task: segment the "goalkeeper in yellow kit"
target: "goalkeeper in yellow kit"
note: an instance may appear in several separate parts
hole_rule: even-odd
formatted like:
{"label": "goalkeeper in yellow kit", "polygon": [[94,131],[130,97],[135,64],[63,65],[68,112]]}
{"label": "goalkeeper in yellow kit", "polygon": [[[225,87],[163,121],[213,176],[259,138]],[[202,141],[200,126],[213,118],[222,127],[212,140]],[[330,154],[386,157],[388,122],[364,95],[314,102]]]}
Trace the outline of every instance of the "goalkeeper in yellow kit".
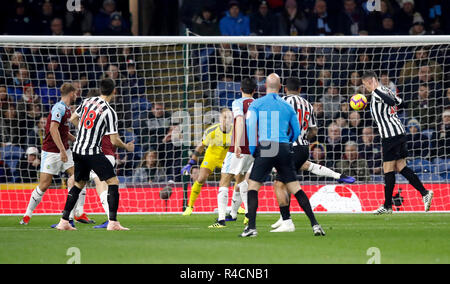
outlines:
{"label": "goalkeeper in yellow kit", "polygon": [[205,155],[202,164],[201,163],[199,174],[191,189],[188,205],[182,215],[187,216],[192,215],[194,204],[200,193],[202,187],[211,173],[218,167],[221,168],[226,155],[231,144],[233,121],[233,117],[232,113],[227,107],[221,110],[219,123],[212,125],[205,132],[201,144],[197,146],[189,162],[182,170],[182,175],[190,171],[191,167],[197,164],[199,158],[207,146]]}

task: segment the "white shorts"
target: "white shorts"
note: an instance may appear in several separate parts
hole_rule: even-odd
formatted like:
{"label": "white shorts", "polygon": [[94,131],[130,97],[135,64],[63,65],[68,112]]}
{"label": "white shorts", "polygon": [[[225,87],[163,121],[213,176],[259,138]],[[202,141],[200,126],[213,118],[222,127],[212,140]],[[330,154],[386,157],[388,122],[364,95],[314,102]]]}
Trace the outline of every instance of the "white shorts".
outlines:
{"label": "white shorts", "polygon": [[241,154],[241,158],[237,158],[235,154],[236,153],[228,152],[224,160],[222,167],[221,173],[232,174],[234,175],[243,174],[247,173],[251,168],[253,164],[254,160],[254,156],[247,154]]}
{"label": "white shorts", "polygon": [[[115,156],[109,155],[105,155],[105,157],[109,160],[113,167],[115,167],[116,163]],[[90,181],[91,181],[98,177],[96,173],[92,170],[91,169],[90,176]]]}
{"label": "white shorts", "polygon": [[66,152],[68,157],[68,161],[66,163],[62,163],[60,153],[55,153],[42,151],[41,158],[40,172],[49,174],[54,175],[58,175],[63,172],[65,172],[69,169],[73,167],[74,167],[74,163],[73,159],[72,152],[69,148]]}

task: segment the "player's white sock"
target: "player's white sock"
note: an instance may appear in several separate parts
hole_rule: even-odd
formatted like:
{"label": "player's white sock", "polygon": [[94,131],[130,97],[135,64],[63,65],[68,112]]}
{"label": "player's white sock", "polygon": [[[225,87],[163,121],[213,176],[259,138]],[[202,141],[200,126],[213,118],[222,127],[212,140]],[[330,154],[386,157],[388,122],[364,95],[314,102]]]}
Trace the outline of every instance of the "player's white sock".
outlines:
{"label": "player's white sock", "polygon": [[38,185],[33,191],[31,195],[30,199],[25,215],[31,217],[34,210],[39,204],[41,201],[44,194],[40,189]]}
{"label": "player's white sock", "polygon": [[245,213],[248,213],[248,200],[247,196],[248,192],[248,184],[246,180],[244,180],[244,181],[239,184],[238,184],[242,201],[244,204],[245,209]]}
{"label": "player's white sock", "polygon": [[341,175],[340,173],[335,172],[332,170],[324,166],[318,165],[320,164],[311,163],[309,169],[308,167],[308,171],[309,171],[316,175],[320,176],[331,177],[329,178],[339,179]]}
{"label": "player's white sock", "polygon": [[237,218],[238,211],[242,202],[242,200],[241,195],[239,191],[234,190],[233,192],[231,208],[230,215],[231,215],[233,219]]}
{"label": "player's white sock", "polygon": [[82,188],[84,189],[80,192],[79,198],[76,205],[75,210],[75,214],[77,217],[82,215],[84,212],[84,207],[86,196],[86,188]]}
{"label": "player's white sock", "polygon": [[229,188],[227,187],[220,187],[219,190],[217,200],[218,198],[218,220],[225,220],[226,213],[226,209],[228,204],[228,194]]}
{"label": "player's white sock", "polygon": [[107,199],[107,192],[108,194],[107,190],[106,190],[102,192],[99,197],[100,197],[100,200],[103,208],[108,218],[109,218],[109,207]]}

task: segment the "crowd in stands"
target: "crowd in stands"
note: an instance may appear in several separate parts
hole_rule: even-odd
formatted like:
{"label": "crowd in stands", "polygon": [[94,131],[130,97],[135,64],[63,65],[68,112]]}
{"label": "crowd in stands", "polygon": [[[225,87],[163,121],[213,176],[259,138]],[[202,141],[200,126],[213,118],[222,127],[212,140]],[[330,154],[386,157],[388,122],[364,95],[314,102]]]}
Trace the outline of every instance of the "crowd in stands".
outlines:
{"label": "crowd in stands", "polygon": [[[411,167],[420,173],[429,174],[434,181],[450,179],[450,49],[449,45],[435,46],[356,48],[320,48],[273,45],[240,45],[223,44],[198,46],[191,51],[194,79],[205,83],[204,94],[218,105],[230,107],[232,101],[239,96],[239,83],[245,77],[252,77],[259,83],[256,98],[265,94],[264,83],[267,75],[275,71],[281,78],[296,77],[302,81],[301,95],[313,104],[318,126],[307,134],[311,144],[311,160],[355,177],[361,182],[376,182],[382,175],[382,162],[380,138],[368,111],[357,112],[349,109],[348,99],[355,93],[367,94],[359,78],[365,70],[374,70],[379,75],[381,83],[397,93],[406,103],[398,112],[407,130]],[[141,76],[143,68],[142,50],[129,47],[39,47],[1,46],[0,54],[0,182],[37,182],[42,142],[44,137],[46,120],[51,107],[59,100],[59,88],[63,82],[72,82],[79,90],[76,105],[94,92],[100,79],[109,78],[115,80],[118,93],[113,105],[119,114],[120,134],[126,142],[136,141],[136,153],[117,150],[118,175],[126,182],[141,183],[161,182],[169,180],[180,181],[183,148],[180,125],[172,124],[172,113],[164,102],[156,102],[148,95],[148,82]],[[226,17],[218,19],[220,5],[201,6],[199,2],[211,4],[216,1],[188,1],[191,7],[181,6],[182,19],[195,33],[208,35],[223,34],[293,35],[374,34],[374,27],[384,26],[385,22],[400,19],[407,6],[421,12],[427,34],[435,21],[440,21],[440,30],[448,34],[444,23],[445,1],[381,1],[382,17],[367,17],[352,11],[364,12],[360,1],[352,0],[334,1],[288,1],[232,1],[225,7]],[[52,27],[55,19],[59,19],[65,34],[87,34],[98,35],[112,32],[99,32],[99,26],[110,30],[119,1],[104,0],[97,15],[91,5],[96,1],[84,1],[83,13],[91,14],[92,19],[88,20],[63,13],[64,9],[46,0],[18,2],[9,22],[18,17],[25,22],[25,15],[40,15],[32,7],[52,12],[48,35],[56,34]],[[43,27],[31,32],[27,28],[36,28],[37,21],[32,25],[17,24],[12,27],[26,34],[41,34]],[[408,34],[409,29],[402,19],[403,28],[394,22],[395,34]],[[317,181],[322,179],[305,173],[302,178],[309,181]],[[245,8],[257,10],[248,16],[241,11]],[[339,7],[347,9],[344,14],[326,12],[339,11]],[[341,19],[326,19],[332,15]],[[7,31],[8,25],[3,25],[3,31]],[[429,8],[425,3],[435,3]]]}

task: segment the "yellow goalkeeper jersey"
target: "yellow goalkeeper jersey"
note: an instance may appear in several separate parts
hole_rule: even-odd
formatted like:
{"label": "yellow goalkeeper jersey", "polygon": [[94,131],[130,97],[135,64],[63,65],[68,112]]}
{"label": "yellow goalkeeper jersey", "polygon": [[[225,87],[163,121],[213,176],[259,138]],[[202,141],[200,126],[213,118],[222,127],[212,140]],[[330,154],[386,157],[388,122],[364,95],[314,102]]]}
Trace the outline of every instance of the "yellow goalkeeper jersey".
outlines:
{"label": "yellow goalkeeper jersey", "polygon": [[207,147],[203,161],[201,167],[207,168],[213,171],[217,167],[221,167],[227,153],[231,144],[232,134],[232,129],[227,133],[222,132],[220,128],[220,122],[209,127],[205,132],[202,140],[202,144]]}

